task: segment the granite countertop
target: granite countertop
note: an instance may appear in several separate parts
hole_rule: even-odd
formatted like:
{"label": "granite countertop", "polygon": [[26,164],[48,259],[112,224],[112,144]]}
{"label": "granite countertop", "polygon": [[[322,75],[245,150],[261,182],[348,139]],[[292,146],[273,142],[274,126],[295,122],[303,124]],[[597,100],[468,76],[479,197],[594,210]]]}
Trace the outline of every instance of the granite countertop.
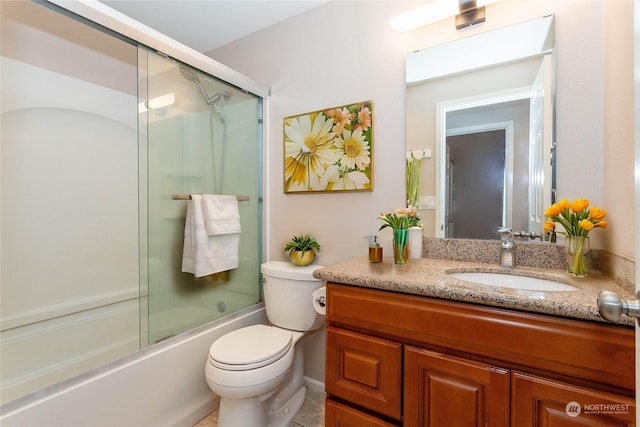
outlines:
{"label": "granite countertop", "polygon": [[[319,269],[313,273],[316,278],[332,282],[363,287],[424,296],[524,311],[606,323],[612,323],[601,318],[598,313],[597,300],[598,293],[603,289],[617,293],[623,299],[635,299],[635,295],[617,285],[608,277],[596,272],[585,278],[577,278],[569,275],[563,270],[519,266],[514,269],[502,269],[496,264],[423,258],[410,260],[409,264],[402,266],[394,266],[391,258],[386,258],[380,263],[370,263],[367,256],[356,258]],[[454,278],[448,274],[454,272],[505,272],[552,280],[577,287],[577,291],[533,291],[482,285]],[[616,324],[634,326],[634,320],[627,316],[623,316]]]}

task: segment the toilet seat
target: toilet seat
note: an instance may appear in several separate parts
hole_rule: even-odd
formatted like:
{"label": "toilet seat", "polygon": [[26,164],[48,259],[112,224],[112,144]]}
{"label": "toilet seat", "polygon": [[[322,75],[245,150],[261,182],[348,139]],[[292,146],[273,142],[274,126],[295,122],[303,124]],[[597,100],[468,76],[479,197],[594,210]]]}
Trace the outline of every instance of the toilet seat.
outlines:
{"label": "toilet seat", "polygon": [[211,345],[209,353],[209,363],[220,369],[234,371],[243,371],[260,368],[273,363],[285,356],[293,344],[293,337],[291,331],[272,326],[258,324],[232,331],[218,339]]}

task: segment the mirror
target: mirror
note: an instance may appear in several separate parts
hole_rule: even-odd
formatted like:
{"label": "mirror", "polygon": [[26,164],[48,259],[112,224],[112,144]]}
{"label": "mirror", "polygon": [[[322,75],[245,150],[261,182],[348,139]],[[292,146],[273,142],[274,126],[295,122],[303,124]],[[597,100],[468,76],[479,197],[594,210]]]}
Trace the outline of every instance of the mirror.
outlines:
{"label": "mirror", "polygon": [[553,181],[554,173],[554,17],[551,15],[410,53],[406,59],[406,151],[427,149],[434,153],[433,158],[423,161],[420,182],[420,208],[426,236],[454,238],[497,239],[497,228],[504,227],[539,238],[543,235],[544,209],[551,204],[555,186]]}

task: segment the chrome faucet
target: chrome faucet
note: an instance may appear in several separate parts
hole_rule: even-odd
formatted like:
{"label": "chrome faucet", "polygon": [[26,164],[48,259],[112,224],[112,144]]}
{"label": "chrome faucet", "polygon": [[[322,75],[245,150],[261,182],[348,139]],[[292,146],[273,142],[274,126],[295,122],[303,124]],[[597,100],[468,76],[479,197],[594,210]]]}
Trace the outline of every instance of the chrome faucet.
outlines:
{"label": "chrome faucet", "polygon": [[514,244],[512,240],[512,233],[510,229],[506,228],[501,228],[497,230],[500,236],[501,244],[500,258],[499,263],[500,267],[505,268],[515,268],[515,263]]}

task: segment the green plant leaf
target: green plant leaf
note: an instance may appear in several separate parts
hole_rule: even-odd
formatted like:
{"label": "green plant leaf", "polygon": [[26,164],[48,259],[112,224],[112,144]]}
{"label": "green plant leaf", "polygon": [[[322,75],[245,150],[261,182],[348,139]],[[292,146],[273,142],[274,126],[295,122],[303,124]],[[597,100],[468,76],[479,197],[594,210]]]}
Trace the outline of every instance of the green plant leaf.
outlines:
{"label": "green plant leaf", "polygon": [[302,251],[313,250],[316,252],[320,252],[321,246],[314,237],[304,234],[305,235],[294,236],[285,244],[284,248],[284,252],[289,253],[289,254],[293,251]]}

